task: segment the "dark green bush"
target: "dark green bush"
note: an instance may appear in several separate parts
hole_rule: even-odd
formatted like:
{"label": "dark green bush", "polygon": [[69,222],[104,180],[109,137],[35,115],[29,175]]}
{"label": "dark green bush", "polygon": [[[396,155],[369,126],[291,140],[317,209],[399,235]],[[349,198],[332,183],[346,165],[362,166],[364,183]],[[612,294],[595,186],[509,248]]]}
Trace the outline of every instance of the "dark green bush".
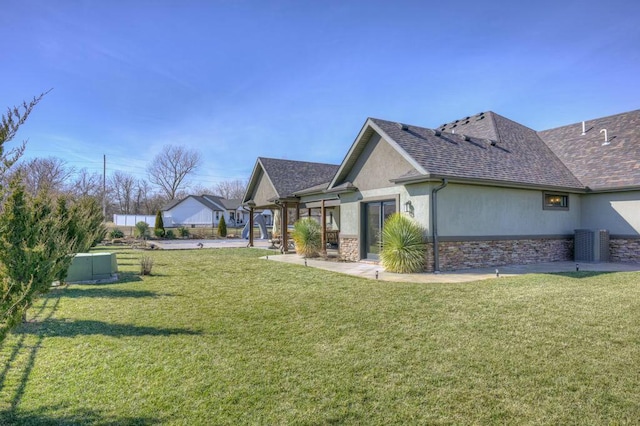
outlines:
{"label": "dark green bush", "polygon": [[158,211],[156,215],[154,230],[154,234],[158,237],[163,237],[165,233],[164,225],[163,223],[162,212]]}
{"label": "dark green bush", "polygon": [[178,235],[181,237],[189,237],[190,233],[188,228],[184,227],[180,227],[179,229],[178,227]]}
{"label": "dark green bush", "polygon": [[109,232],[109,237],[113,239],[120,238],[124,238],[124,232],[121,230],[117,228],[115,228]]}
{"label": "dark green bush", "polygon": [[165,234],[165,238],[170,239],[175,239],[175,235],[173,231],[173,230],[169,229],[171,230],[166,230]]}
{"label": "dark green bush", "polygon": [[142,221],[139,222],[135,224],[135,236],[138,238],[144,238],[142,239],[149,237],[149,226],[146,222]]}
{"label": "dark green bush", "polygon": [[218,226],[218,236],[222,238],[225,238],[227,235],[227,229],[226,222],[223,214],[220,218]]}

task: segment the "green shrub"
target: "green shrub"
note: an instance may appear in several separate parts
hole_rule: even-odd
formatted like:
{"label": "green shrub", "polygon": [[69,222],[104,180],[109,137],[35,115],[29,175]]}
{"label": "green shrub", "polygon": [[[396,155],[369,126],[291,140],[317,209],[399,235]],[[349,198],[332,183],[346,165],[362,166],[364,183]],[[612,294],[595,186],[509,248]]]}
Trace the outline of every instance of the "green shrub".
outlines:
{"label": "green shrub", "polygon": [[158,237],[163,237],[165,233],[164,225],[163,223],[162,212],[158,211],[156,215],[154,230],[154,234]]}
{"label": "green shrub", "polygon": [[306,257],[317,257],[322,246],[321,227],[319,223],[312,218],[304,218],[295,222],[292,234],[292,239],[294,240],[296,251],[297,253]]}
{"label": "green shrub", "polygon": [[180,237],[189,237],[190,233],[188,228],[184,227],[180,227],[179,229],[178,227],[178,233]]}
{"label": "green shrub", "polygon": [[138,238],[143,238],[143,239],[148,237],[150,232],[149,230],[149,226],[146,222],[142,221],[141,221],[135,224],[135,236]]}
{"label": "green shrub", "polygon": [[124,238],[124,232],[121,230],[117,228],[115,228],[109,233],[109,237],[113,239],[122,238]]}
{"label": "green shrub", "polygon": [[175,235],[173,231],[174,230],[167,230],[165,233],[165,238],[170,239],[175,239]]}
{"label": "green shrub", "polygon": [[227,229],[226,222],[223,214],[220,218],[218,226],[218,236],[222,238],[225,238],[227,235]]}
{"label": "green shrub", "polygon": [[426,246],[424,236],[424,229],[415,221],[399,213],[392,215],[385,221],[382,234],[383,243],[380,258],[382,266],[389,272],[404,273],[414,273],[423,271],[426,260],[425,250]]}

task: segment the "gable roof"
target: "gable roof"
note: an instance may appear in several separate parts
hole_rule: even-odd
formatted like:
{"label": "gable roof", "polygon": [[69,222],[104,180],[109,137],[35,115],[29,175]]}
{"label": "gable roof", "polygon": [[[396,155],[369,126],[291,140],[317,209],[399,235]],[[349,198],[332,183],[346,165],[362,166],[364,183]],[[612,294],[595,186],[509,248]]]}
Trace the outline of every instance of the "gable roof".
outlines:
{"label": "gable roof", "polygon": [[373,118],[368,119],[331,184],[330,189],[342,183],[372,134],[376,131],[401,154],[416,169],[403,176],[392,177],[393,181],[402,182],[448,178],[501,184],[581,190],[585,187],[581,183],[538,136],[535,131],[491,112],[476,115],[473,121],[469,118],[443,126],[436,130]]}
{"label": "gable roof", "polygon": [[228,199],[220,198],[220,201],[224,207],[228,210],[234,210],[238,209],[241,205],[242,201],[242,199]]}
{"label": "gable roof", "polygon": [[242,202],[247,202],[258,184],[259,170],[261,169],[273,188],[276,194],[276,198],[282,199],[286,198],[293,197],[296,192],[325,183],[329,182],[335,174],[339,166],[330,164],[288,160],[259,157],[257,161],[252,174],[244,197]]}
{"label": "gable roof", "polygon": [[[582,122],[538,132],[539,136],[584,185],[592,190],[620,189],[632,187],[640,187],[640,110],[628,112],[596,119],[585,121],[585,133],[582,135]],[[607,130],[609,144],[605,144],[603,128]]]}
{"label": "gable roof", "polygon": [[199,196],[195,195],[189,195],[181,199],[171,201],[166,205],[162,209],[162,211],[167,211],[172,209],[183,202],[190,198],[195,200],[211,210],[230,210],[226,207],[225,203],[231,200],[226,200],[218,196],[204,194]]}

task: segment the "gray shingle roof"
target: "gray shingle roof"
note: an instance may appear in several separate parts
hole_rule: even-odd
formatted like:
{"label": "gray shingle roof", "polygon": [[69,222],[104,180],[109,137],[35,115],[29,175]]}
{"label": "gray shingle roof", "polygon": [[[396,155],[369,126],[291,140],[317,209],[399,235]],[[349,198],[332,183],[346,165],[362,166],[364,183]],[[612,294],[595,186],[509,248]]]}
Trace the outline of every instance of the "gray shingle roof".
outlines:
{"label": "gray shingle roof", "polygon": [[[227,200],[215,195],[204,194],[199,196],[197,195],[189,195],[181,199],[173,200],[163,207],[161,211],[166,211],[170,210],[187,199],[192,198],[196,200],[202,204],[206,207],[212,210],[220,210],[221,207],[228,209],[226,210],[236,209],[239,204],[240,200]],[[233,201],[237,201],[238,202],[236,206],[231,208],[227,207],[227,203],[231,205]]]}
{"label": "gray shingle roof", "polygon": [[[426,177],[448,177],[526,185],[553,187],[572,189],[584,189],[580,182],[539,137],[535,131],[492,112],[489,112],[462,120],[454,129],[451,124],[439,127],[438,131],[379,119],[371,119],[379,128],[426,171]],[[458,128],[454,134],[447,131]]]}
{"label": "gray shingle roof", "polygon": [[[598,190],[631,187],[640,187],[640,109],[611,116],[585,121],[586,133],[582,136],[582,122],[543,131],[538,133],[541,138],[583,184],[593,190]],[[601,129],[606,129],[609,141],[609,145],[604,145],[604,134]]]}
{"label": "gray shingle roof", "polygon": [[332,179],[338,169],[338,165],[278,159],[259,157],[258,160],[262,166],[265,173],[272,183],[279,198],[285,198],[293,196],[295,192],[328,182]]}

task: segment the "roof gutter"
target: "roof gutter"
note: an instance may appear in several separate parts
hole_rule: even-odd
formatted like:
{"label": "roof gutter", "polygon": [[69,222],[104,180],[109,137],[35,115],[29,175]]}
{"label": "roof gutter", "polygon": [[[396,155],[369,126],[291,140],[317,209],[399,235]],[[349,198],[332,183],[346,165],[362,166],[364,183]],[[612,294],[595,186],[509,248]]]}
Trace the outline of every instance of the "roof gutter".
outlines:
{"label": "roof gutter", "polygon": [[432,237],[433,243],[434,265],[434,273],[440,273],[439,262],[439,249],[438,244],[437,221],[437,193],[448,185],[448,180],[445,178],[440,186],[436,187],[432,190],[432,201],[431,205],[432,209]]}

